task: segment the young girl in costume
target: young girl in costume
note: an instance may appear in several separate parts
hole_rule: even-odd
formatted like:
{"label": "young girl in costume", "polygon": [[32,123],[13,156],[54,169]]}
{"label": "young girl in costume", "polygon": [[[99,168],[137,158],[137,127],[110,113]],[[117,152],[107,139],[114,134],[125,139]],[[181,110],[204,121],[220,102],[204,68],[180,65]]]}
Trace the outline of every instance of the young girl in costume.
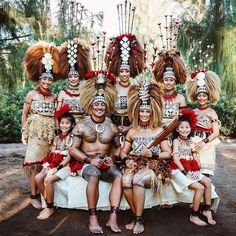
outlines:
{"label": "young girl in costume", "polygon": [[59,79],[59,50],[51,44],[44,42],[40,42],[30,47],[27,51],[24,61],[24,65],[27,77],[31,80],[39,83],[39,87],[29,92],[28,93],[25,99],[22,114],[22,142],[27,145],[26,155],[23,164],[25,174],[30,177],[31,195],[31,204],[36,208],[41,208],[41,204],[38,200],[39,196],[37,193],[37,187],[35,181],[35,175],[42,169],[41,163],[42,159],[47,155],[54,138],[54,131],[55,127],[53,113],[54,115],[56,97],[57,96],[50,91],[50,86],[54,80]]}
{"label": "young girl in costume", "polygon": [[173,159],[171,164],[172,172],[172,182],[177,191],[177,192],[181,192],[187,187],[195,192],[194,194],[193,201],[192,211],[190,217],[190,221],[195,224],[201,226],[207,225],[207,223],[203,221],[199,218],[199,209],[202,197],[204,196],[204,203],[203,210],[202,214],[206,217],[209,224],[214,225],[217,223],[212,219],[211,206],[211,187],[212,187],[210,178],[205,176],[200,173],[200,168],[198,159],[194,144],[190,138],[191,131],[193,127],[195,127],[197,119],[195,113],[190,109],[182,109],[182,114],[179,119],[180,123],[176,129],[176,133],[174,134],[176,137],[173,142]]}
{"label": "young girl in costume", "polygon": [[70,134],[72,130],[75,125],[75,118],[69,113],[70,109],[68,105],[64,105],[59,111],[55,112],[55,115],[58,120],[61,134],[55,137],[52,150],[43,160],[43,168],[40,173],[37,174],[35,178],[39,190],[44,197],[46,201],[46,207],[42,210],[37,218],[42,220],[46,219],[52,215],[54,211],[53,206],[54,190],[53,183],[59,180],[64,179],[69,176],[71,172],[75,172],[78,168],[78,163],[73,160],[71,162],[71,158],[68,154],[68,149],[71,144],[72,146],[73,138],[71,134]]}
{"label": "young girl in costume", "polygon": [[219,77],[212,71],[202,70],[192,74],[192,79],[188,80],[186,84],[187,86],[186,92],[188,97],[191,102],[197,102],[198,108],[194,110],[197,115],[197,124],[194,130],[194,136],[193,140],[196,145],[197,151],[199,151],[200,160],[201,172],[202,173],[208,176],[214,175],[215,167],[215,163],[216,153],[215,146],[221,141],[218,139],[219,135],[219,131],[220,123],[217,115],[215,111],[209,105],[217,102],[220,96],[221,87]]}

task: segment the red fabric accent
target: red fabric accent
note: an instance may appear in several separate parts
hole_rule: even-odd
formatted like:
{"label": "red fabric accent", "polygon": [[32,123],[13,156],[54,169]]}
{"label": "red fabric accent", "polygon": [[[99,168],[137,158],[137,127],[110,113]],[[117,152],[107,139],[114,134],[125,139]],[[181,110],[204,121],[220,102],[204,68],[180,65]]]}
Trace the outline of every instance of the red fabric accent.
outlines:
{"label": "red fabric accent", "polygon": [[213,132],[213,129],[211,128],[205,128],[197,126],[194,128],[194,131],[198,131],[205,132],[203,131],[208,132]]}
{"label": "red fabric accent", "polygon": [[66,89],[62,90],[68,95],[71,97],[79,97],[80,95],[81,94],[76,94],[72,93]]}
{"label": "red fabric accent", "polygon": [[178,93],[176,92],[174,92],[174,93],[170,95],[167,94],[163,94],[163,97],[165,101],[172,101],[177,97]]}
{"label": "red fabric accent", "polygon": [[60,109],[60,110],[54,112],[54,116],[58,119],[60,119],[63,115],[71,110],[70,106],[68,104],[64,104]]}
{"label": "red fabric accent", "polygon": [[181,117],[186,117],[188,120],[190,124],[191,129],[194,129],[196,127],[197,121],[197,116],[195,112],[191,109],[187,108],[183,108],[182,110],[181,108]]}
{"label": "red fabric accent", "polygon": [[95,77],[99,74],[101,74],[101,73],[105,75],[105,79],[106,77],[112,85],[115,85],[116,83],[116,77],[114,76],[115,75],[107,71],[101,70],[97,71],[91,71],[87,73],[86,72],[85,79],[89,79],[93,77]]}
{"label": "red fabric accent", "polygon": [[42,162],[44,163],[48,162],[46,163],[49,163],[49,168],[54,168],[58,166],[63,160],[63,155],[59,153],[50,152],[43,160]]}
{"label": "red fabric accent", "polygon": [[197,109],[201,110],[205,110],[208,109],[208,106],[201,108],[200,107]]}
{"label": "red fabric accent", "polygon": [[[197,161],[195,160],[188,160],[181,158],[180,161],[183,166],[185,170],[190,171],[199,171],[200,169],[200,168]],[[175,164],[173,160],[171,160],[170,166],[172,170],[178,169],[177,165]]]}
{"label": "red fabric accent", "polygon": [[110,166],[108,164],[104,163],[100,166],[100,169],[105,170],[110,168]]}
{"label": "red fabric accent", "polygon": [[38,162],[34,162],[28,163],[29,162],[23,163],[23,167],[27,166],[31,166],[35,165],[42,164],[42,161],[36,161]]}
{"label": "red fabric accent", "polygon": [[84,164],[85,163],[78,162],[80,161],[72,160],[69,164],[69,165],[71,172],[77,172],[77,171],[82,169]]}
{"label": "red fabric accent", "polygon": [[41,89],[41,87],[39,87],[35,89],[37,93],[38,93],[44,96],[44,97],[48,97],[52,96],[52,94],[50,90],[46,91],[46,92]]}

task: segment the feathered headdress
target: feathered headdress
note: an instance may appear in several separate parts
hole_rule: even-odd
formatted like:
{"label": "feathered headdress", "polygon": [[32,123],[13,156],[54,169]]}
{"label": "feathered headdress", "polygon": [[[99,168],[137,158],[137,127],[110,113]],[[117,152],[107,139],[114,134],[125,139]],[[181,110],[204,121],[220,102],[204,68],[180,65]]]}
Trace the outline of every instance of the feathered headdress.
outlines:
{"label": "feathered headdress", "polygon": [[53,44],[45,42],[40,42],[31,46],[27,51],[24,60],[24,67],[26,74],[28,78],[29,79],[33,81],[37,81],[43,77],[48,77],[54,80],[56,80],[60,79],[60,72],[59,55],[59,51]]}
{"label": "feathered headdress", "polygon": [[145,80],[144,80],[136,85],[132,86],[128,94],[129,105],[128,110],[128,114],[129,118],[132,122],[133,127],[137,127],[139,123],[139,110],[142,109],[150,109],[152,113],[151,114],[149,127],[155,128],[161,126],[162,116],[162,108],[163,106],[161,97],[162,93],[162,90],[158,84],[154,81],[147,82],[149,81]]}
{"label": "feathered headdress", "polygon": [[185,66],[183,61],[180,56],[178,51],[176,49],[172,49],[166,52],[163,52],[159,54],[159,58],[156,62],[154,67],[153,74],[155,78],[158,82],[162,82],[164,78],[172,78],[176,80],[176,84],[184,84],[186,81],[187,76]]}
{"label": "feathered headdress", "polygon": [[69,105],[68,104],[64,104],[60,109],[60,110],[54,112],[54,115],[57,120],[59,120],[64,114],[68,113],[71,109]]}
{"label": "feathered headdress", "polygon": [[181,118],[186,119],[189,121],[191,129],[195,128],[195,127],[197,123],[197,116],[195,112],[191,109],[187,108],[185,108],[181,110],[180,120]]}
{"label": "feathered headdress", "polygon": [[63,79],[65,79],[70,75],[77,75],[82,79],[84,78],[86,73],[90,71],[91,67],[90,65],[90,61],[89,48],[87,47],[81,42],[77,39],[73,39],[63,44],[60,49],[60,71]]}
{"label": "feathered headdress", "polygon": [[217,74],[212,71],[208,70],[204,70],[202,69],[197,72],[193,73],[192,74],[192,78],[187,81],[186,84],[186,92],[188,97],[191,102],[195,102],[197,99],[197,94],[201,92],[208,94],[209,100],[212,103],[216,103],[219,99],[221,91],[221,83],[219,78]]}
{"label": "feathered headdress", "polygon": [[125,2],[117,5],[120,35],[114,38],[111,38],[111,41],[107,48],[106,53],[105,61],[107,66],[110,66],[110,71],[116,76],[118,76],[121,69],[125,69],[129,71],[132,78],[136,77],[138,74],[142,72],[144,63],[143,58],[143,51],[142,46],[139,42],[136,37],[132,32],[133,25],[135,12],[135,7],[133,7],[129,1],[125,1]]}
{"label": "feathered headdress", "polygon": [[153,74],[155,78],[158,82],[162,82],[164,78],[172,78],[176,80],[176,84],[184,84],[186,81],[187,76],[185,66],[176,45],[178,31],[179,25],[179,21],[174,19],[172,15],[168,16],[169,15],[165,15],[165,22],[164,31],[162,28],[162,24],[160,23],[158,24],[159,30],[159,34],[162,46],[160,47],[159,58],[156,62],[154,67]]}

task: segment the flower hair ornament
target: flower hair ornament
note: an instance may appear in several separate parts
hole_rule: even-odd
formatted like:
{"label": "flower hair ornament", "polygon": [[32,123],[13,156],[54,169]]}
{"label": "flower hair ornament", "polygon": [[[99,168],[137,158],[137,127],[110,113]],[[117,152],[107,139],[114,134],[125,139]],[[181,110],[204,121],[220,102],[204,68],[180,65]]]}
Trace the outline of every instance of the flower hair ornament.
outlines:
{"label": "flower hair ornament", "polygon": [[49,78],[53,80],[59,80],[60,78],[60,73],[59,54],[59,50],[51,43],[49,43],[42,41],[31,46],[26,52],[26,54],[24,60],[24,68],[28,79],[32,80],[33,81],[38,81],[42,78],[45,77]]}
{"label": "flower hair ornament", "polygon": [[187,119],[189,121],[191,129],[195,128],[197,124],[197,116],[195,112],[193,110],[189,108],[185,108],[181,110],[180,120],[181,118],[183,119]]}
{"label": "flower hair ornament", "polygon": [[133,78],[142,72],[143,68],[143,50],[141,45],[134,34],[132,33],[135,13],[135,8],[130,2],[126,0],[125,2],[117,5],[117,9],[119,26],[119,31],[120,35],[116,37],[110,39],[110,43],[107,48],[106,53],[105,61],[107,66],[110,65],[110,71],[117,77],[119,74],[120,70],[124,69],[130,72],[130,76]]}
{"label": "flower hair ornament", "polygon": [[69,105],[68,104],[64,104],[60,109],[60,110],[54,112],[54,115],[57,120],[61,120],[60,119],[64,114],[69,113],[70,110],[71,112],[71,109]]}
{"label": "flower hair ornament", "polygon": [[185,84],[187,76],[185,66],[176,45],[177,38],[179,25],[179,20],[174,19],[172,15],[165,15],[165,22],[164,31],[161,23],[158,23],[160,42],[161,40],[161,46],[159,50],[159,57],[155,64],[153,72],[154,78],[155,76],[156,81],[161,82],[166,78],[171,78],[175,80],[177,84]]}

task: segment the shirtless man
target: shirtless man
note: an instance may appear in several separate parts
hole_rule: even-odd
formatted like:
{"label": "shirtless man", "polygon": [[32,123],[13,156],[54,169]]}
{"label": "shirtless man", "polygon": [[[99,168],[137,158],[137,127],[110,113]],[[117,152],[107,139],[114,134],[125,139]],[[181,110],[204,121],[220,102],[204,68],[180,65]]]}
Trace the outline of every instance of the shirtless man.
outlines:
{"label": "shirtless man", "polygon": [[[79,122],[74,128],[73,133],[75,135],[74,142],[70,149],[70,153],[72,157],[84,163],[85,163],[82,172],[82,177],[88,182],[86,192],[89,211],[90,216],[89,221],[89,229],[92,233],[99,234],[103,233],[102,227],[99,225],[96,213],[96,208],[99,196],[99,180],[112,183],[109,199],[111,208],[111,214],[106,226],[110,227],[112,231],[117,232],[121,232],[121,231],[117,223],[117,215],[121,198],[122,189],[121,188],[121,182],[122,176],[118,168],[114,164],[112,156],[110,155],[111,143],[114,143],[115,147],[113,154],[119,156],[120,150],[118,131],[117,127],[112,123],[111,119],[105,116],[109,105],[106,103],[104,94],[98,93],[90,104],[88,111],[84,110],[91,116],[86,116],[83,121]],[[87,92],[84,87],[82,91]],[[83,97],[83,92],[80,96]]]}

